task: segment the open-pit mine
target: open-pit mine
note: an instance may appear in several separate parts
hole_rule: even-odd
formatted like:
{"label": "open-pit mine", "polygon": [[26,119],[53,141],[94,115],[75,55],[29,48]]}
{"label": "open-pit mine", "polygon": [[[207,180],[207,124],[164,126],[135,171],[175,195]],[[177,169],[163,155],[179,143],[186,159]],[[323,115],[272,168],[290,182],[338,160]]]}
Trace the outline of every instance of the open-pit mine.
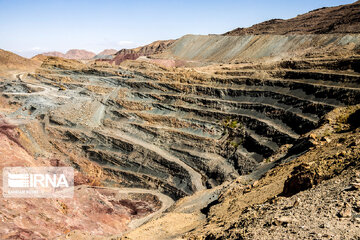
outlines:
{"label": "open-pit mine", "polygon": [[[360,144],[359,126],[360,118],[360,2],[349,5],[316,10],[293,19],[268,21],[247,29],[239,29],[220,35],[186,35],[176,40],[160,41],[135,49],[125,49],[112,54],[81,60],[41,55],[28,59],[0,49],[0,168],[14,166],[69,166],[75,169],[74,199],[12,199],[0,198],[0,239],[358,239],[360,235],[360,172],[359,168]],[[297,25],[311,21],[309,25]]]}

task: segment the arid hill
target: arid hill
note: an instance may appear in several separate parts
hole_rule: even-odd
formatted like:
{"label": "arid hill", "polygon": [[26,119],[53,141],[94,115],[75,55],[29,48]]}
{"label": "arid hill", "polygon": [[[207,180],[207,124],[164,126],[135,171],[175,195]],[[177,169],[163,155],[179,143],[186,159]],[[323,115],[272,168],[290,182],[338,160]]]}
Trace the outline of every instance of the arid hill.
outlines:
{"label": "arid hill", "polygon": [[158,54],[162,52],[174,43],[175,40],[159,40],[161,41],[156,41],[144,46],[133,49],[135,52],[143,56],[150,55]]}
{"label": "arid hill", "polygon": [[42,54],[39,54],[35,56],[30,59],[42,62],[46,60],[46,59],[50,57],[51,56],[46,56]]}
{"label": "arid hill", "polygon": [[32,71],[33,70],[41,64],[39,61],[27,59],[20,56],[11,52],[0,49],[0,72],[8,72],[13,70],[20,71],[24,70],[28,71]]}
{"label": "arid hill", "polygon": [[356,3],[334,7],[322,8],[315,10],[309,12],[287,20],[279,19],[274,19],[260,23],[248,28],[237,28],[222,35],[235,36],[251,34],[253,35],[268,34],[275,34],[279,35],[290,34],[318,34],[341,33],[360,33],[360,1],[354,2]]}
{"label": "arid hill", "polygon": [[132,49],[123,49],[116,53],[114,58],[112,59],[111,63],[115,63],[117,65],[126,60],[134,60],[141,56],[146,56],[158,54],[162,53],[164,51],[170,47],[175,41],[176,40],[166,40],[162,41],[156,41],[150,44],[140,47]]}

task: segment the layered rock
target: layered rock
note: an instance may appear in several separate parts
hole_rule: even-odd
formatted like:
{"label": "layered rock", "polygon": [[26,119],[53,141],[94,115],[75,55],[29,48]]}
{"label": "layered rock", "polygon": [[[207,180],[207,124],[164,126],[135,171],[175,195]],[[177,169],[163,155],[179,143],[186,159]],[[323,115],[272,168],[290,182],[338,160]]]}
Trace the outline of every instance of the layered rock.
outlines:
{"label": "layered rock", "polygon": [[[73,60],[48,58],[36,74],[30,75],[17,84],[3,84],[2,89],[4,95],[21,105],[29,111],[19,113],[31,118],[40,118],[44,126],[45,136],[49,136],[53,145],[65,155],[80,156],[101,167],[106,174],[102,180],[104,184],[111,182],[117,186],[157,189],[175,199],[192,194],[197,191],[215,186],[244,174],[250,173],[267,159],[282,150],[282,146],[297,143],[298,137],[317,127],[321,117],[336,107],[360,103],[359,74],[355,71],[359,58],[341,59],[342,62],[353,62],[345,68],[341,63],[336,67],[334,59],[305,61],[279,62],[268,65],[230,64],[199,68],[195,70],[169,70],[144,62],[133,62],[134,66],[127,65],[126,69],[97,69]],[[298,150],[290,154],[299,154]]]}

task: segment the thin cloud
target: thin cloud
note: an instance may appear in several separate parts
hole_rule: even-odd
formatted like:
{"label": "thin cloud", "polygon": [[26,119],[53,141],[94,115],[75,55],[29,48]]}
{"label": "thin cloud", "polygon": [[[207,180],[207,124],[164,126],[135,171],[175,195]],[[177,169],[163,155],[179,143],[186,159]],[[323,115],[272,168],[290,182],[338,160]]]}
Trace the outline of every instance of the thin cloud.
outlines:
{"label": "thin cloud", "polygon": [[130,41],[119,41],[118,40],[117,45],[121,46],[125,46],[134,44],[134,42]]}
{"label": "thin cloud", "polygon": [[40,47],[34,47],[29,50],[36,51],[44,50]]}

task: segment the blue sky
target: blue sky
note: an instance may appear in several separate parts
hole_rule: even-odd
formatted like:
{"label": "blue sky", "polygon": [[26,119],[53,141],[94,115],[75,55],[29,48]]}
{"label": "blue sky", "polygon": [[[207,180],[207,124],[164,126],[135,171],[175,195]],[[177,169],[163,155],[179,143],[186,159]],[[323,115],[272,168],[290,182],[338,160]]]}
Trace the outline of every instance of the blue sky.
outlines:
{"label": "blue sky", "polygon": [[23,56],[30,57],[40,52],[57,50],[63,52],[73,48],[86,49],[97,53],[106,48],[130,48],[146,44],[156,40],[171,39],[178,38],[186,34],[198,34],[223,33],[238,27],[247,27],[259,22],[275,18],[287,19],[314,9],[326,6],[333,6],[351,3],[356,0],[272,0],[213,0],[154,0],[150,1],[140,0],[19,0],[0,0],[0,48],[18,53]]}

